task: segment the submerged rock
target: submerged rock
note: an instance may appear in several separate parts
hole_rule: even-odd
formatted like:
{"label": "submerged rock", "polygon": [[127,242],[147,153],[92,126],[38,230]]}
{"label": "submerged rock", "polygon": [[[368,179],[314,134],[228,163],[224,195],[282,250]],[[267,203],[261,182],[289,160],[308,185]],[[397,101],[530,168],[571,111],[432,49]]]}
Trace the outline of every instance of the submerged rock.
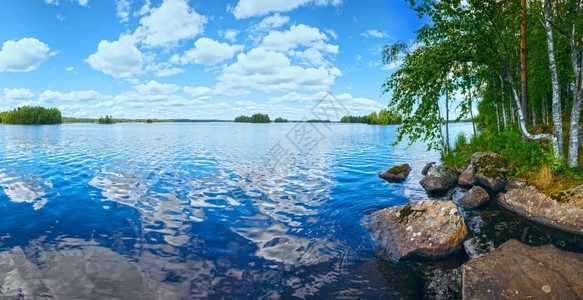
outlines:
{"label": "submerged rock", "polygon": [[465,208],[469,209],[473,209],[478,207],[489,201],[490,197],[486,190],[479,186],[474,186],[461,198],[459,200],[460,205]]}
{"label": "submerged rock", "polygon": [[426,175],[420,182],[424,189],[430,192],[444,192],[451,188],[458,180],[458,174],[445,165],[439,165],[433,167],[429,169]]}
{"label": "submerged rock", "polygon": [[414,255],[432,258],[445,256],[459,250],[462,242],[468,233],[464,220],[455,204],[451,201],[439,201],[427,200],[425,201],[412,202],[404,206],[392,207],[375,212],[369,215],[370,219],[366,226],[371,232],[374,238],[380,241],[386,249],[390,259],[397,260],[409,257]]}
{"label": "submerged rock", "polygon": [[[564,199],[554,199],[532,187],[531,185],[526,188],[520,189],[512,189],[498,198],[498,203],[505,208],[517,214],[535,222],[558,229],[571,232],[578,234],[583,234],[583,206],[579,205],[575,200],[569,201],[564,201]],[[577,198],[575,191],[578,187],[564,192]],[[583,193],[583,187],[581,189]]]}
{"label": "submerged rock", "polygon": [[563,251],[558,249],[551,245],[536,247],[527,246],[515,240],[509,240],[497,249],[482,256],[471,260],[464,266],[462,278],[462,299],[579,299],[583,299],[583,254]]}
{"label": "submerged rock", "polygon": [[426,175],[430,168],[432,168],[435,164],[435,162],[429,162],[431,163],[427,163],[422,170],[421,174],[424,175]]}
{"label": "submerged rock", "polygon": [[461,173],[458,179],[458,184],[461,186],[465,187],[469,187],[475,185],[476,181],[476,176],[474,167],[470,165]]}
{"label": "submerged rock", "polygon": [[386,171],[379,174],[377,175],[381,178],[389,182],[403,182],[409,174],[411,170],[411,168],[409,164],[404,164],[399,166],[395,166]]}

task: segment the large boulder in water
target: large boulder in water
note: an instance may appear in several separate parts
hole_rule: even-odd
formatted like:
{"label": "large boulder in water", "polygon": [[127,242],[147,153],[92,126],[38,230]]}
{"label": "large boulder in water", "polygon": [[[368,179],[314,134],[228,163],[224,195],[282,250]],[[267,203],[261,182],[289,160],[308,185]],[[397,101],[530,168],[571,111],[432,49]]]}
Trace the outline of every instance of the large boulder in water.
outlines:
{"label": "large boulder in water", "polygon": [[509,240],[497,249],[470,261],[464,266],[462,278],[462,296],[464,300],[478,299],[583,299],[583,254],[563,251],[551,245],[536,247],[527,246],[515,240]]}
{"label": "large boulder in water", "polygon": [[379,174],[377,175],[381,178],[389,182],[403,182],[409,174],[411,170],[411,168],[409,164],[404,164],[399,166],[395,166],[386,171]]}
{"label": "large boulder in water", "polygon": [[498,203],[503,207],[517,214],[535,222],[558,229],[571,232],[578,234],[583,234],[583,185],[571,189],[550,197],[531,186],[520,189],[521,188],[512,189],[498,197]]}
{"label": "large boulder in water", "polygon": [[474,209],[484,204],[490,200],[490,197],[486,190],[479,186],[474,186],[462,197],[459,200],[460,205],[465,208],[470,209]]}
{"label": "large boulder in water", "polygon": [[457,182],[458,178],[458,174],[445,165],[439,165],[433,167],[429,169],[426,175],[420,182],[424,189],[430,192],[444,192],[448,190]]}
{"label": "large boulder in water", "polygon": [[435,162],[429,162],[431,163],[427,163],[422,170],[421,174],[424,175],[426,175],[430,168],[432,168],[435,164]]}
{"label": "large boulder in water", "polygon": [[390,259],[397,260],[415,255],[432,258],[445,256],[460,249],[460,245],[468,233],[464,220],[455,204],[451,201],[424,200],[426,201],[412,202],[403,206],[387,208],[370,214],[366,226],[371,232],[374,238],[380,241],[386,249]]}

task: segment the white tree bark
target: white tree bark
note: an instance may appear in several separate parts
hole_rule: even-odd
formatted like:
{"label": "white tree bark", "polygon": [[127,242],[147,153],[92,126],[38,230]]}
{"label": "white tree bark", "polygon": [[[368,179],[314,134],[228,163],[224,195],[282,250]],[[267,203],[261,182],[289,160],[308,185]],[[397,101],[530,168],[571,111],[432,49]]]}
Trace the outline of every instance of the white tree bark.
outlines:
{"label": "white tree bark", "polygon": [[522,112],[521,105],[521,99],[518,95],[514,81],[512,77],[507,73],[507,78],[509,82],[517,107],[518,121],[518,125],[522,133],[526,138],[534,140],[547,140],[551,141],[553,148],[554,154],[556,158],[559,151],[558,152],[557,144],[557,140],[554,134],[532,134],[527,131],[526,121]]}
{"label": "white tree bark", "polygon": [[508,127],[507,120],[507,116],[505,98],[505,92],[504,83],[503,79],[501,75],[499,75],[500,80],[501,84],[501,89],[502,111],[504,124],[504,128],[506,128]]}
{"label": "white tree bark", "polygon": [[560,93],[558,78],[557,68],[554,51],[554,41],[551,22],[550,4],[550,0],[544,0],[544,4],[543,4],[545,19],[544,25],[547,37],[548,51],[550,65],[552,86],[552,112],[551,112],[553,120],[553,134],[555,137],[556,142],[555,157],[561,160],[563,159],[563,142],[562,135],[563,131],[562,126],[562,115]]}

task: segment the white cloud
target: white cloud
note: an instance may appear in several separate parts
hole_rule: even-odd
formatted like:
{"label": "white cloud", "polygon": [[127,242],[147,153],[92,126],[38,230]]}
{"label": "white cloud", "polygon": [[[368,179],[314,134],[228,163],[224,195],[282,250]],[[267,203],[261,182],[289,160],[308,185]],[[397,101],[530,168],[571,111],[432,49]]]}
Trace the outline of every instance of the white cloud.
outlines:
{"label": "white cloud", "polygon": [[58,0],[44,0],[45,3],[54,5],[58,5],[59,1],[58,3]]}
{"label": "white cloud", "polygon": [[39,95],[39,101],[43,103],[71,102],[86,102],[104,99],[107,97],[94,90],[77,91],[73,91],[68,93],[62,93],[57,91],[47,90]]}
{"label": "white cloud", "polygon": [[362,56],[361,55],[357,55],[356,57],[356,61],[360,61],[362,58]]}
{"label": "white cloud", "polygon": [[166,95],[171,94],[181,88],[178,85],[172,84],[165,84],[159,83],[153,80],[152,80],[147,83],[133,87],[142,95]]}
{"label": "white cloud", "polygon": [[361,36],[368,38],[372,37],[379,38],[388,37],[388,35],[386,32],[382,32],[372,29],[374,30],[368,30],[365,32],[361,33]]}
{"label": "white cloud", "polygon": [[220,43],[208,38],[204,37],[197,40],[194,44],[195,47],[186,51],[179,59],[175,55],[171,60],[172,62],[176,62],[180,61],[181,64],[198,63],[196,64],[212,65],[216,64],[226,59],[232,58],[237,53],[243,50],[244,46],[242,45],[230,45],[226,43]]}
{"label": "white cloud", "polygon": [[[268,50],[287,51],[292,55],[300,59],[305,63],[309,65],[322,66],[326,66],[329,62],[325,59],[325,55],[338,53],[339,47],[335,45],[330,45],[325,42],[329,39],[319,29],[302,24],[292,26],[289,30],[281,32],[279,31],[271,31],[268,35],[263,38],[262,44],[264,48]],[[307,47],[302,51],[290,51],[299,47]]]}
{"label": "white cloud", "polygon": [[273,15],[265,18],[255,27],[258,29],[264,30],[265,29],[271,29],[278,28],[289,22],[290,18],[287,16],[281,16],[278,12]]}
{"label": "white cloud", "polygon": [[96,52],[88,57],[85,61],[95,70],[118,77],[124,78],[131,77],[136,74],[141,72],[144,59],[141,52],[135,45],[136,41],[134,37],[130,35],[122,35],[118,41],[111,42],[102,40],[99,44]]}
{"label": "white cloud", "polygon": [[74,69],[74,67],[66,67],[65,69],[68,71],[73,71]]}
{"label": "white cloud", "polygon": [[[74,2],[82,6],[87,6],[89,1],[90,0],[71,0],[69,1]],[[44,0],[45,3],[53,5],[59,5],[59,0]]]}
{"label": "white cloud", "polygon": [[403,59],[402,59],[395,61],[389,64],[385,64],[381,69],[387,71],[393,71],[399,68],[403,63]]}
{"label": "white cloud", "polygon": [[281,53],[272,51],[268,51],[262,48],[255,48],[246,54],[242,53],[237,56],[237,62],[229,66],[224,68],[222,75],[218,76],[219,82],[216,87],[215,93],[222,94],[244,94],[246,90],[254,89],[266,92],[286,92],[308,90],[326,90],[333,84],[337,76],[341,76],[341,72],[336,68],[327,68],[323,67],[315,68],[304,68],[292,65],[288,57]]}
{"label": "white cloud", "polygon": [[325,29],[325,32],[329,34],[329,35],[335,39],[339,38],[338,37],[338,34],[333,30],[329,29]]}
{"label": "white cloud", "polygon": [[295,9],[301,6],[312,4],[318,6],[325,6],[330,5],[337,6],[342,4],[342,0],[239,0],[237,4],[234,8],[228,6],[228,10],[232,12],[237,19],[242,19],[251,17],[267,15],[272,12],[287,12]]}
{"label": "white cloud", "polygon": [[235,43],[236,39],[236,37],[240,32],[239,30],[233,29],[228,29],[224,31],[223,30],[219,30],[218,33],[220,36],[232,42],[233,43]]}
{"label": "white cloud", "polygon": [[128,0],[116,0],[116,16],[121,20],[119,21],[123,23],[129,21],[130,7],[130,1]]}
{"label": "white cloud", "polygon": [[50,56],[55,54],[51,53],[48,45],[34,38],[24,38],[17,41],[13,41],[11,40],[4,42],[2,49],[0,51],[0,72],[8,71],[9,72],[28,72],[37,69],[43,61],[45,61]]}
{"label": "white cloud", "polygon": [[186,93],[191,97],[198,100],[210,100],[213,91],[211,88],[202,86],[203,87],[184,87],[184,92]]}
{"label": "white cloud", "polygon": [[134,34],[137,37],[146,45],[157,47],[164,47],[168,48],[176,46],[181,40],[193,38],[203,33],[204,29],[204,24],[207,23],[207,18],[200,15],[195,11],[183,0],[166,0],[157,8],[149,9],[149,13],[140,20],[141,25]]}
{"label": "white cloud", "polygon": [[82,6],[86,6],[88,5],[88,1],[90,0],[73,0],[73,1],[78,3],[78,4]]}
{"label": "white cloud", "polygon": [[28,88],[13,88],[15,89],[4,88],[5,99],[9,102],[14,101],[21,101],[30,99],[35,96],[34,95]]}
{"label": "white cloud", "polygon": [[[386,109],[386,106],[376,101],[367,98],[359,97],[355,97],[347,93],[336,95],[334,95],[335,100],[339,103],[352,115],[366,115],[381,109]],[[312,94],[308,94],[292,92],[283,96],[270,98],[269,103],[294,104],[306,104],[306,109],[311,109],[313,105],[319,103],[319,101],[328,97],[328,92],[320,92]]]}

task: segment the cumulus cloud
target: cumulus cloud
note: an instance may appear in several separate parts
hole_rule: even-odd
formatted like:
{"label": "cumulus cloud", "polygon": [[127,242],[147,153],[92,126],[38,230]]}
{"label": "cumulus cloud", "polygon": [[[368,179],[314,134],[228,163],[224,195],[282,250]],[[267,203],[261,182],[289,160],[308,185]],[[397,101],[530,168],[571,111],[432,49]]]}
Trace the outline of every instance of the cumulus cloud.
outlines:
{"label": "cumulus cloud", "polygon": [[228,7],[229,11],[231,11],[237,19],[241,19],[258,16],[263,16],[273,12],[287,12],[295,9],[301,6],[307,5],[326,6],[330,5],[337,6],[341,4],[343,0],[239,0],[235,7]]}
{"label": "cumulus cloud", "polygon": [[191,97],[198,100],[210,100],[213,91],[211,88],[202,86],[200,87],[184,87],[183,91]]}
{"label": "cumulus cloud", "polygon": [[130,35],[122,35],[118,41],[111,42],[103,40],[99,43],[96,53],[90,55],[86,60],[94,70],[100,71],[106,74],[112,75],[119,78],[127,78],[141,72],[142,67],[144,60],[142,53],[136,46],[136,39]]}
{"label": "cumulus cloud", "polygon": [[278,28],[289,22],[290,18],[287,16],[281,16],[278,12],[273,15],[265,18],[258,24],[257,24],[256,28],[261,30]]}
{"label": "cumulus cloud", "polygon": [[218,78],[219,82],[216,87],[216,92],[221,93],[228,91],[237,91],[253,89],[268,92],[286,92],[308,90],[326,90],[333,84],[337,76],[341,76],[341,72],[336,68],[327,68],[323,67],[315,68],[303,68],[299,66],[291,65],[290,59],[282,53],[266,50],[262,48],[254,48],[248,54],[242,53],[237,56],[237,61],[229,66],[224,68],[223,73]]}
{"label": "cumulus cloud", "polygon": [[226,30],[219,30],[218,33],[220,36],[232,42],[233,44],[236,40],[236,37],[239,33],[241,31],[234,29],[228,29]]}
{"label": "cumulus cloud", "polygon": [[179,62],[182,64],[190,64],[194,63],[206,65],[214,65],[226,59],[232,58],[237,53],[243,50],[244,46],[242,45],[230,45],[226,43],[221,43],[205,37],[197,40],[194,44],[195,47],[187,51],[180,57],[175,56],[170,60],[173,62]]}
{"label": "cumulus cloud", "polygon": [[[88,6],[88,4],[89,0],[71,0],[69,1],[74,2],[82,6]],[[45,3],[53,5],[59,5],[59,0],[44,0]]]}
{"label": "cumulus cloud", "polygon": [[[343,112],[347,112],[354,115],[365,115],[381,109],[386,108],[385,105],[371,99],[360,97],[355,97],[347,93],[341,93],[343,94],[334,95],[335,101],[343,107]],[[312,94],[307,94],[295,92],[291,92],[283,96],[270,98],[269,103],[290,104],[306,104],[306,109],[311,109],[316,104],[328,97],[328,92],[319,92]]]}
{"label": "cumulus cloud", "polygon": [[77,91],[73,91],[68,93],[62,93],[57,91],[47,90],[39,95],[39,101],[43,103],[71,102],[86,102],[105,99],[106,97],[100,93],[94,90]]}
{"label": "cumulus cloud", "polygon": [[160,7],[149,9],[149,13],[140,20],[141,25],[134,33],[144,44],[154,47],[164,47],[168,48],[173,47],[181,40],[193,38],[203,33],[205,24],[207,23],[207,18],[197,13],[194,9],[190,8],[185,0],[164,0]]}
{"label": "cumulus cloud", "polygon": [[172,93],[180,89],[180,87],[174,84],[165,84],[159,83],[151,79],[148,83],[140,85],[134,87],[135,90],[142,95],[167,95]]}
{"label": "cumulus cloud", "polygon": [[328,37],[318,29],[304,24],[294,25],[287,31],[272,31],[262,39],[262,45],[266,50],[287,51],[301,47],[306,47],[305,51],[294,51],[289,53],[302,60],[309,65],[324,66],[329,63],[324,57],[329,54],[337,54],[339,49],[337,45],[326,44]]}
{"label": "cumulus cloud", "polygon": [[17,41],[13,41],[11,40],[4,42],[2,49],[0,51],[0,72],[8,71],[9,72],[28,72],[36,69],[50,56],[55,54],[51,53],[48,45],[34,38],[24,38]]}
{"label": "cumulus cloud", "polygon": [[13,88],[15,89],[4,88],[5,99],[9,102],[14,101],[22,101],[30,99],[34,97],[34,93],[31,92],[29,88]]}
{"label": "cumulus cloud", "polygon": [[128,0],[116,0],[116,15],[119,19],[121,23],[127,22],[129,21],[130,9],[130,1]]}
{"label": "cumulus cloud", "polygon": [[372,29],[374,30],[368,30],[362,33],[361,32],[361,36],[368,38],[374,37],[375,38],[379,38],[388,37],[388,35],[386,32],[382,32]]}

